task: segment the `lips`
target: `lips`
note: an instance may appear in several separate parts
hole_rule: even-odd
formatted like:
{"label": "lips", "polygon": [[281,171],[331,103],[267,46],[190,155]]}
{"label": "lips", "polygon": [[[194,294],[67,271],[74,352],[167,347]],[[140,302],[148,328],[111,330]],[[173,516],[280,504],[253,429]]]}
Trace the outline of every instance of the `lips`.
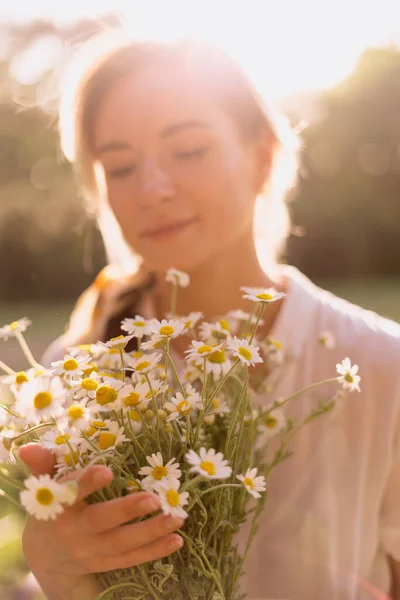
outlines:
{"label": "lips", "polygon": [[142,232],[141,236],[147,238],[154,238],[163,237],[172,234],[177,233],[185,228],[197,220],[195,216],[194,218],[187,219],[168,224],[164,224],[154,228],[146,230]]}

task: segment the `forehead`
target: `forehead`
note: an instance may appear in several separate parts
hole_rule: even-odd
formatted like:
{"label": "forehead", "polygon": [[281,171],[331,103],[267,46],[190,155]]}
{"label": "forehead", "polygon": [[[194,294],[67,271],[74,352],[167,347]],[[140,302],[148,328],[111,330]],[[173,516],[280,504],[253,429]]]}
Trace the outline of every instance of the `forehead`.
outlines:
{"label": "forehead", "polygon": [[182,68],[166,69],[153,67],[144,70],[140,73],[123,76],[108,90],[100,102],[94,122],[93,135],[95,148],[111,139],[125,139],[132,136],[138,139],[145,135],[158,134],[162,129],[180,121],[202,121],[214,131],[223,134],[232,133],[234,126],[232,119],[216,100],[210,85],[207,81],[193,76]]}

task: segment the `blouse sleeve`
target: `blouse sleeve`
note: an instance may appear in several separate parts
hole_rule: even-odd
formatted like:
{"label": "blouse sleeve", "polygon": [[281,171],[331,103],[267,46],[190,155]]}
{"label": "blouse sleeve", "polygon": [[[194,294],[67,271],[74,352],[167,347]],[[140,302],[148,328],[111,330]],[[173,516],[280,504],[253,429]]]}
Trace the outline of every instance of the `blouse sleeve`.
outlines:
{"label": "blouse sleeve", "polygon": [[387,484],[383,499],[381,512],[380,525],[380,534],[381,540],[385,553],[390,556],[396,561],[400,561],[400,391],[397,396],[396,406],[397,418],[397,429],[393,451],[393,457]]}

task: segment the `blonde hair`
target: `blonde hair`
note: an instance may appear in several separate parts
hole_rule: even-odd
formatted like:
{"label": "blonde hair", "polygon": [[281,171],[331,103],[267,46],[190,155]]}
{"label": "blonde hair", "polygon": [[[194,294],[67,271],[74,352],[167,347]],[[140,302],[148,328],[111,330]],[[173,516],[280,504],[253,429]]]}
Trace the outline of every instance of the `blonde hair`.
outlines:
{"label": "blonde hair", "polygon": [[206,77],[209,86],[217,101],[232,115],[245,139],[252,140],[263,130],[269,132],[274,149],[274,162],[268,182],[267,201],[263,197],[257,200],[255,215],[255,227],[257,248],[260,261],[265,266],[273,264],[289,232],[290,222],[284,197],[287,190],[294,181],[297,168],[296,154],[297,140],[282,116],[273,112],[235,61],[220,49],[194,41],[163,42],[147,41],[135,41],[118,32],[101,35],[89,41],[78,51],[67,72],[62,91],[59,123],[62,149],[66,156],[73,164],[87,202],[88,211],[96,216],[104,241],[109,263],[122,267],[125,272],[137,272],[140,260],[133,250],[127,246],[119,226],[108,204],[101,169],[96,167],[92,147],[92,132],[98,106],[106,91],[122,76],[136,72],[150,65],[178,63]]}

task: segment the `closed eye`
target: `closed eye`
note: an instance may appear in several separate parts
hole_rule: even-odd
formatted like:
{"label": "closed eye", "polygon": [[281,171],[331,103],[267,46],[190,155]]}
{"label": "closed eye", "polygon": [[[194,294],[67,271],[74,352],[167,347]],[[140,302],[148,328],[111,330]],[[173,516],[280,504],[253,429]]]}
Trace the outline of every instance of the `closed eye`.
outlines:
{"label": "closed eye", "polygon": [[136,165],[128,165],[122,167],[116,168],[109,171],[108,174],[110,178],[123,178],[128,176],[136,170]]}
{"label": "closed eye", "polygon": [[179,159],[180,160],[189,160],[203,157],[208,151],[210,147],[202,147],[190,151],[184,152],[177,152],[174,154],[175,158]]}

